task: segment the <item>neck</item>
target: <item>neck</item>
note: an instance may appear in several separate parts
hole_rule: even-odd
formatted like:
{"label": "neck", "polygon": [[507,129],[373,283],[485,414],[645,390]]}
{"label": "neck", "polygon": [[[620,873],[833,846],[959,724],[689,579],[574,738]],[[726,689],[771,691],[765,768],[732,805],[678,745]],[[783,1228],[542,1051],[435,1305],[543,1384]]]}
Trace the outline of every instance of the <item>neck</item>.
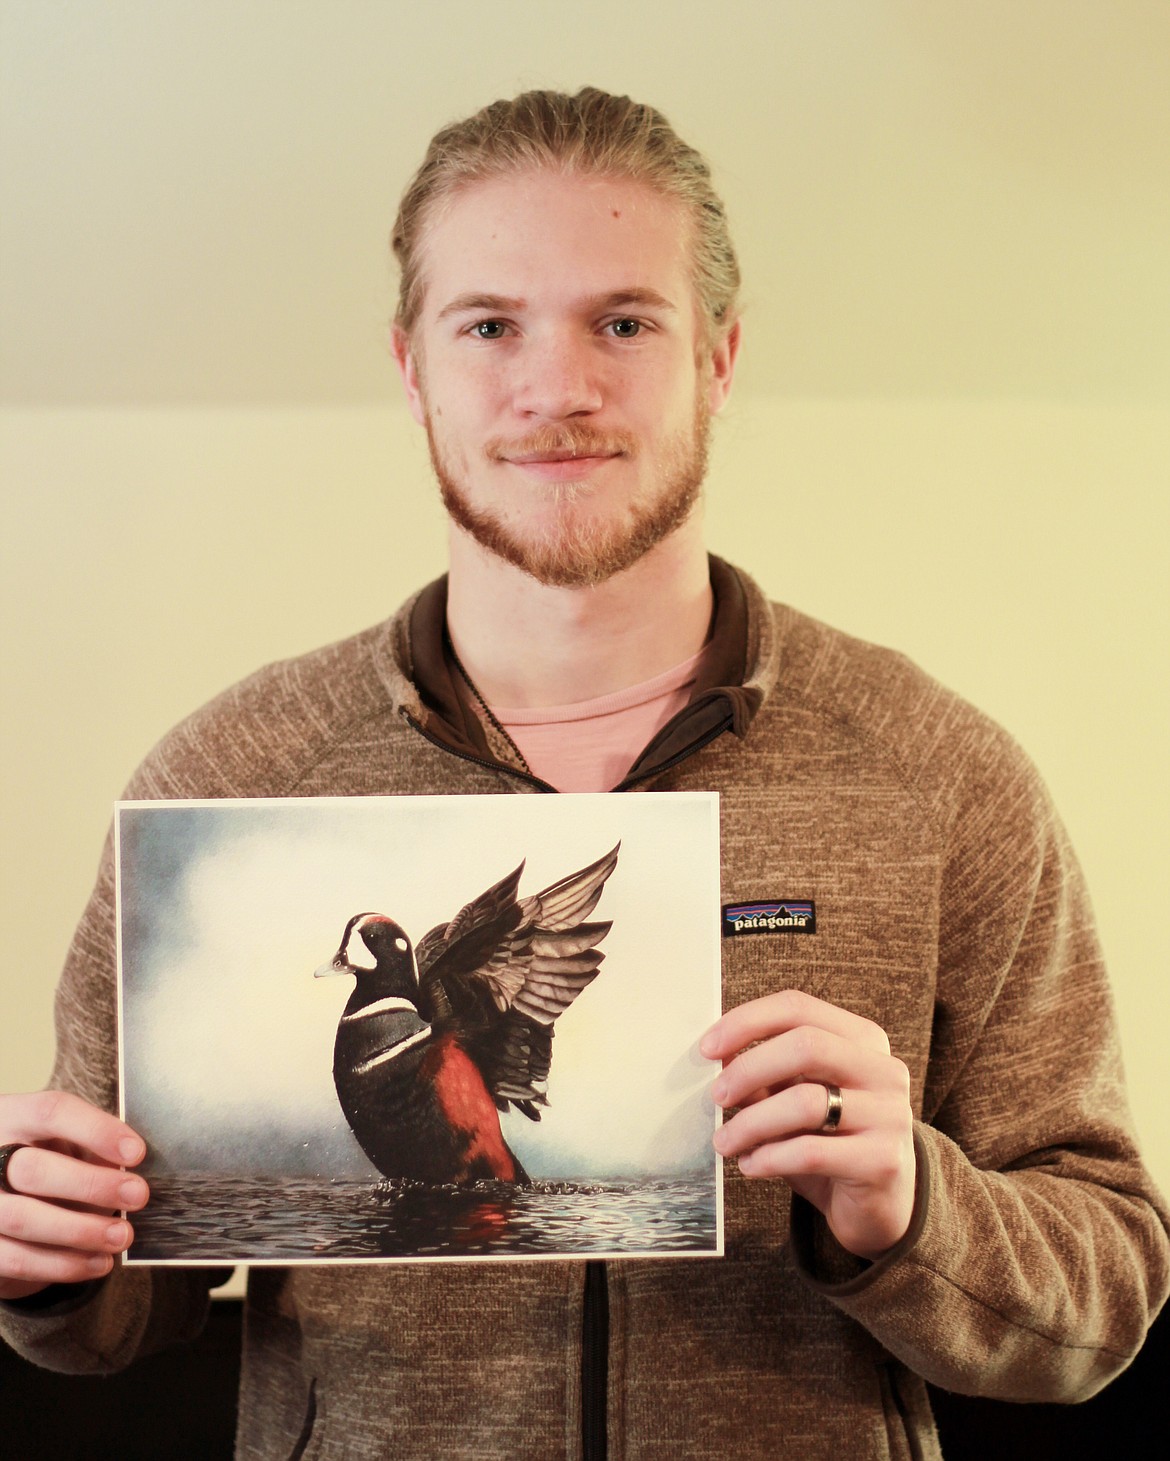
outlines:
{"label": "neck", "polygon": [[359,978],[346,1006],[347,1013],[362,1009],[383,999],[400,998],[416,1005],[419,992],[413,978],[400,971],[389,973],[381,971],[364,971]]}
{"label": "neck", "polygon": [[457,527],[451,527],[447,626],[457,655],[488,704],[513,708],[532,708],[575,703],[618,692],[659,675],[696,653],[706,641],[713,604],[700,513],[695,511],[682,526],[626,570],[599,585],[582,589],[547,586],[484,550]]}

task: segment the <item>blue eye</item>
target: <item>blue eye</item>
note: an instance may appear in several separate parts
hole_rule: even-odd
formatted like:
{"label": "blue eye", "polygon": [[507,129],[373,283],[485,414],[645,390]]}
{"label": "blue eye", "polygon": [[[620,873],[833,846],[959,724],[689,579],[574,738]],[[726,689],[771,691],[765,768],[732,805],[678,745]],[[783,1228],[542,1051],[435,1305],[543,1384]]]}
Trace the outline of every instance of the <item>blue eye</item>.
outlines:
{"label": "blue eye", "polygon": [[636,319],[624,318],[611,322],[611,329],[617,338],[632,338],[638,334],[642,327],[640,322]]}
{"label": "blue eye", "polygon": [[502,337],[505,327],[500,320],[485,320],[477,323],[473,328],[476,335],[480,338],[487,340],[494,340]]}

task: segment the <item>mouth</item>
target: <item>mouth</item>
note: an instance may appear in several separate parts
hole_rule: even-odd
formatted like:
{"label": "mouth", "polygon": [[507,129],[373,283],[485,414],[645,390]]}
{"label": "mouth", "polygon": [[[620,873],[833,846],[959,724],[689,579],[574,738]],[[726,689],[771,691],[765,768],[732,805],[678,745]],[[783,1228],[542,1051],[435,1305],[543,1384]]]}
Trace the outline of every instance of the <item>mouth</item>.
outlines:
{"label": "mouth", "polygon": [[553,483],[580,481],[612,462],[630,456],[636,444],[631,434],[618,430],[602,430],[577,423],[540,427],[525,436],[510,440],[499,438],[486,444],[489,458],[506,466],[514,467],[531,479]]}
{"label": "mouth", "polygon": [[549,463],[583,460],[605,459],[622,454],[619,449],[581,448],[565,448],[560,449],[528,451],[508,454],[506,459],[518,464]]}
{"label": "mouth", "polygon": [[549,451],[501,455],[500,460],[540,479],[556,482],[580,479],[610,462],[618,459],[624,454],[619,451]]}

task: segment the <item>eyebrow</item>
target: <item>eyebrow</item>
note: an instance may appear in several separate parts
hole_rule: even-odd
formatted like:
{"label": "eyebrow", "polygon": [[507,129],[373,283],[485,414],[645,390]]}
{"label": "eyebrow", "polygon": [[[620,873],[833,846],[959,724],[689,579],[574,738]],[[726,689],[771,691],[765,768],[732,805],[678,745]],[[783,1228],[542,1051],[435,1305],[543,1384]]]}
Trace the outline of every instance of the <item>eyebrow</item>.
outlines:
{"label": "eyebrow", "polygon": [[[591,313],[634,306],[642,306],[677,313],[677,307],[667,298],[654,289],[640,287],[632,287],[589,297],[585,302],[586,311]],[[480,292],[469,292],[457,296],[441,309],[437,317],[439,321],[458,314],[476,312],[511,314],[522,311],[526,306],[525,299]]]}
{"label": "eyebrow", "polygon": [[591,307],[599,311],[630,306],[643,306],[677,313],[677,308],[669,299],[653,289],[644,287],[635,287],[614,292],[608,295],[595,297],[589,301]]}
{"label": "eyebrow", "polygon": [[437,317],[440,321],[452,315],[469,312],[514,313],[524,308],[524,300],[517,298],[485,293],[472,292],[459,295],[442,308]]}

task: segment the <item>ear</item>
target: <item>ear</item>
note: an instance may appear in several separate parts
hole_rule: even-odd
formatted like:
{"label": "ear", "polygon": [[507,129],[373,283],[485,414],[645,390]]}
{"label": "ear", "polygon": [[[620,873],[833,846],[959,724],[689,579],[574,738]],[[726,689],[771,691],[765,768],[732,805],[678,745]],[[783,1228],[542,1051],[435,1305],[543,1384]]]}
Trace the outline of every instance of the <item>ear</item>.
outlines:
{"label": "ear", "polygon": [[726,402],[730,394],[741,337],[741,322],[737,319],[730,329],[714,346],[711,357],[711,371],[708,387],[708,404],[712,414],[717,413]]}
{"label": "ear", "polygon": [[409,335],[399,324],[395,323],[391,331],[391,349],[401,376],[405,397],[412,416],[418,424],[425,425],[425,412],[420,373]]}

